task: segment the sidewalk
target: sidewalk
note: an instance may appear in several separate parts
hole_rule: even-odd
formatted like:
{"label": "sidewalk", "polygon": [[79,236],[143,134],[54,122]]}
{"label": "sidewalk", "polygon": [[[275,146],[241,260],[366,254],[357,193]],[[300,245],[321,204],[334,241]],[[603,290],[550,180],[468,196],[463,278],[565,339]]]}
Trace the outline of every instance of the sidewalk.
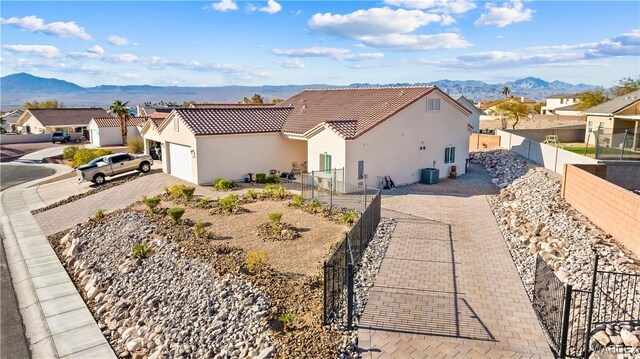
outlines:
{"label": "sidewalk", "polygon": [[32,183],[25,183],[12,188],[2,193],[0,203],[1,225],[4,236],[3,242],[20,312],[33,358],[115,358],[113,351],[101,332],[83,300],[30,212],[30,207],[34,207],[33,198],[26,189]]}

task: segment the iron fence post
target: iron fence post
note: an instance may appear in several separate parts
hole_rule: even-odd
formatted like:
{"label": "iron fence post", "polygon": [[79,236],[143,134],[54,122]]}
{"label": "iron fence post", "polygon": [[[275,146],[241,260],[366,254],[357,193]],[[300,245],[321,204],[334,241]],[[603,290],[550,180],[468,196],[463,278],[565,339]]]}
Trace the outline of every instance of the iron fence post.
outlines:
{"label": "iron fence post", "polygon": [[328,281],[327,270],[327,263],[328,262],[324,261],[323,266],[323,317],[323,325],[327,325],[327,309],[326,311],[327,305],[327,285]]}
{"label": "iron fence post", "polygon": [[314,172],[316,171],[312,171],[311,174],[311,200],[315,199],[314,198],[315,181],[315,177]]}
{"label": "iron fence post", "polygon": [[[624,131],[624,136],[622,144],[621,152],[620,156],[620,160],[623,160],[624,150],[625,150],[626,140],[628,131],[626,128]],[[613,139],[613,134],[612,137]]]}
{"label": "iron fence post", "polygon": [[593,313],[593,308],[595,296],[595,291],[596,281],[598,266],[598,255],[596,252],[595,257],[592,277],[591,290],[589,300],[588,310],[587,314],[586,331],[585,346],[583,355],[584,359],[587,359],[589,356],[589,349],[592,317]]}
{"label": "iron fence post", "polygon": [[559,358],[566,358],[567,344],[569,324],[570,310],[572,295],[572,284],[567,284],[565,288],[565,292],[563,309],[562,316],[561,336],[560,343],[560,349]]}
{"label": "iron fence post", "polygon": [[332,178],[329,183],[330,201],[329,205],[330,204],[329,208],[332,212],[333,206],[333,194],[334,182]]}
{"label": "iron fence post", "polygon": [[301,173],[301,195],[304,200],[305,195],[304,190],[305,174],[303,173]]}
{"label": "iron fence post", "polygon": [[353,312],[353,301],[354,291],[353,264],[349,263],[347,267],[347,325],[347,330],[352,330]]}
{"label": "iron fence post", "polygon": [[367,200],[367,187],[366,180],[365,178],[364,189],[364,198],[365,208],[366,210]]}

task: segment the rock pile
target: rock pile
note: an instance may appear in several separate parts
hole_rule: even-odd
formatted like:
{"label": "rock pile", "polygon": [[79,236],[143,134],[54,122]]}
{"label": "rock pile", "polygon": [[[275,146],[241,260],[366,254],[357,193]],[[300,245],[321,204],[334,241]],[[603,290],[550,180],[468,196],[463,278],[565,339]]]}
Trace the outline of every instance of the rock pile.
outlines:
{"label": "rock pile", "polygon": [[471,152],[469,155],[470,162],[481,164],[489,171],[492,176],[492,182],[499,188],[505,188],[516,179],[527,173],[529,169],[533,168],[535,164],[526,160],[520,156],[512,152],[505,150],[486,150],[482,151]]}
{"label": "rock pile", "polygon": [[629,323],[627,324],[617,324],[597,325],[592,335],[590,345],[591,349],[595,351],[604,351],[612,349],[632,348],[635,350],[640,351],[640,323]]}
{"label": "rock pile", "polygon": [[[268,356],[273,351],[271,333],[266,319],[269,313],[269,298],[246,280],[229,274],[221,277],[212,276],[210,268],[200,261],[179,256],[173,244],[155,235],[155,227],[141,214],[134,212],[123,212],[116,214],[87,230],[82,224],[74,228],[59,242],[68,268],[83,293],[106,338],[120,357],[208,357],[215,358]],[[148,243],[153,254],[147,259],[130,259],[131,250],[136,243]]]}

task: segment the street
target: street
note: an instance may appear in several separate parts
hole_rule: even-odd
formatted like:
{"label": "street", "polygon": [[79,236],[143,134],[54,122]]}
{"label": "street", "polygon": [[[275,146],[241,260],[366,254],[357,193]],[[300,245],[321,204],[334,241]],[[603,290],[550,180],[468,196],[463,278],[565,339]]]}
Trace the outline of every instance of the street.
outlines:
{"label": "street", "polygon": [[0,166],[0,182],[1,192],[13,186],[55,174],[55,170],[38,165],[28,164],[22,164],[2,163]]}

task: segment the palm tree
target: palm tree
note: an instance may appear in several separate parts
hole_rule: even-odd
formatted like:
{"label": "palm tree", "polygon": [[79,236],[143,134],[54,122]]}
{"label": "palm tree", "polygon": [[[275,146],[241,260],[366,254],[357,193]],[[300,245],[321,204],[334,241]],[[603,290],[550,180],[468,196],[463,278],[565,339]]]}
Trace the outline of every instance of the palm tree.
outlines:
{"label": "palm tree", "polygon": [[510,93],[511,95],[511,90],[508,88],[510,87],[504,86],[502,90],[502,95],[503,93],[505,97],[508,97]]}
{"label": "palm tree", "polygon": [[128,101],[123,103],[120,99],[116,99],[110,107],[111,114],[115,114],[119,118],[120,122],[121,134],[124,146],[128,145],[127,144],[127,125],[129,118],[130,120],[129,110],[127,109]]}

